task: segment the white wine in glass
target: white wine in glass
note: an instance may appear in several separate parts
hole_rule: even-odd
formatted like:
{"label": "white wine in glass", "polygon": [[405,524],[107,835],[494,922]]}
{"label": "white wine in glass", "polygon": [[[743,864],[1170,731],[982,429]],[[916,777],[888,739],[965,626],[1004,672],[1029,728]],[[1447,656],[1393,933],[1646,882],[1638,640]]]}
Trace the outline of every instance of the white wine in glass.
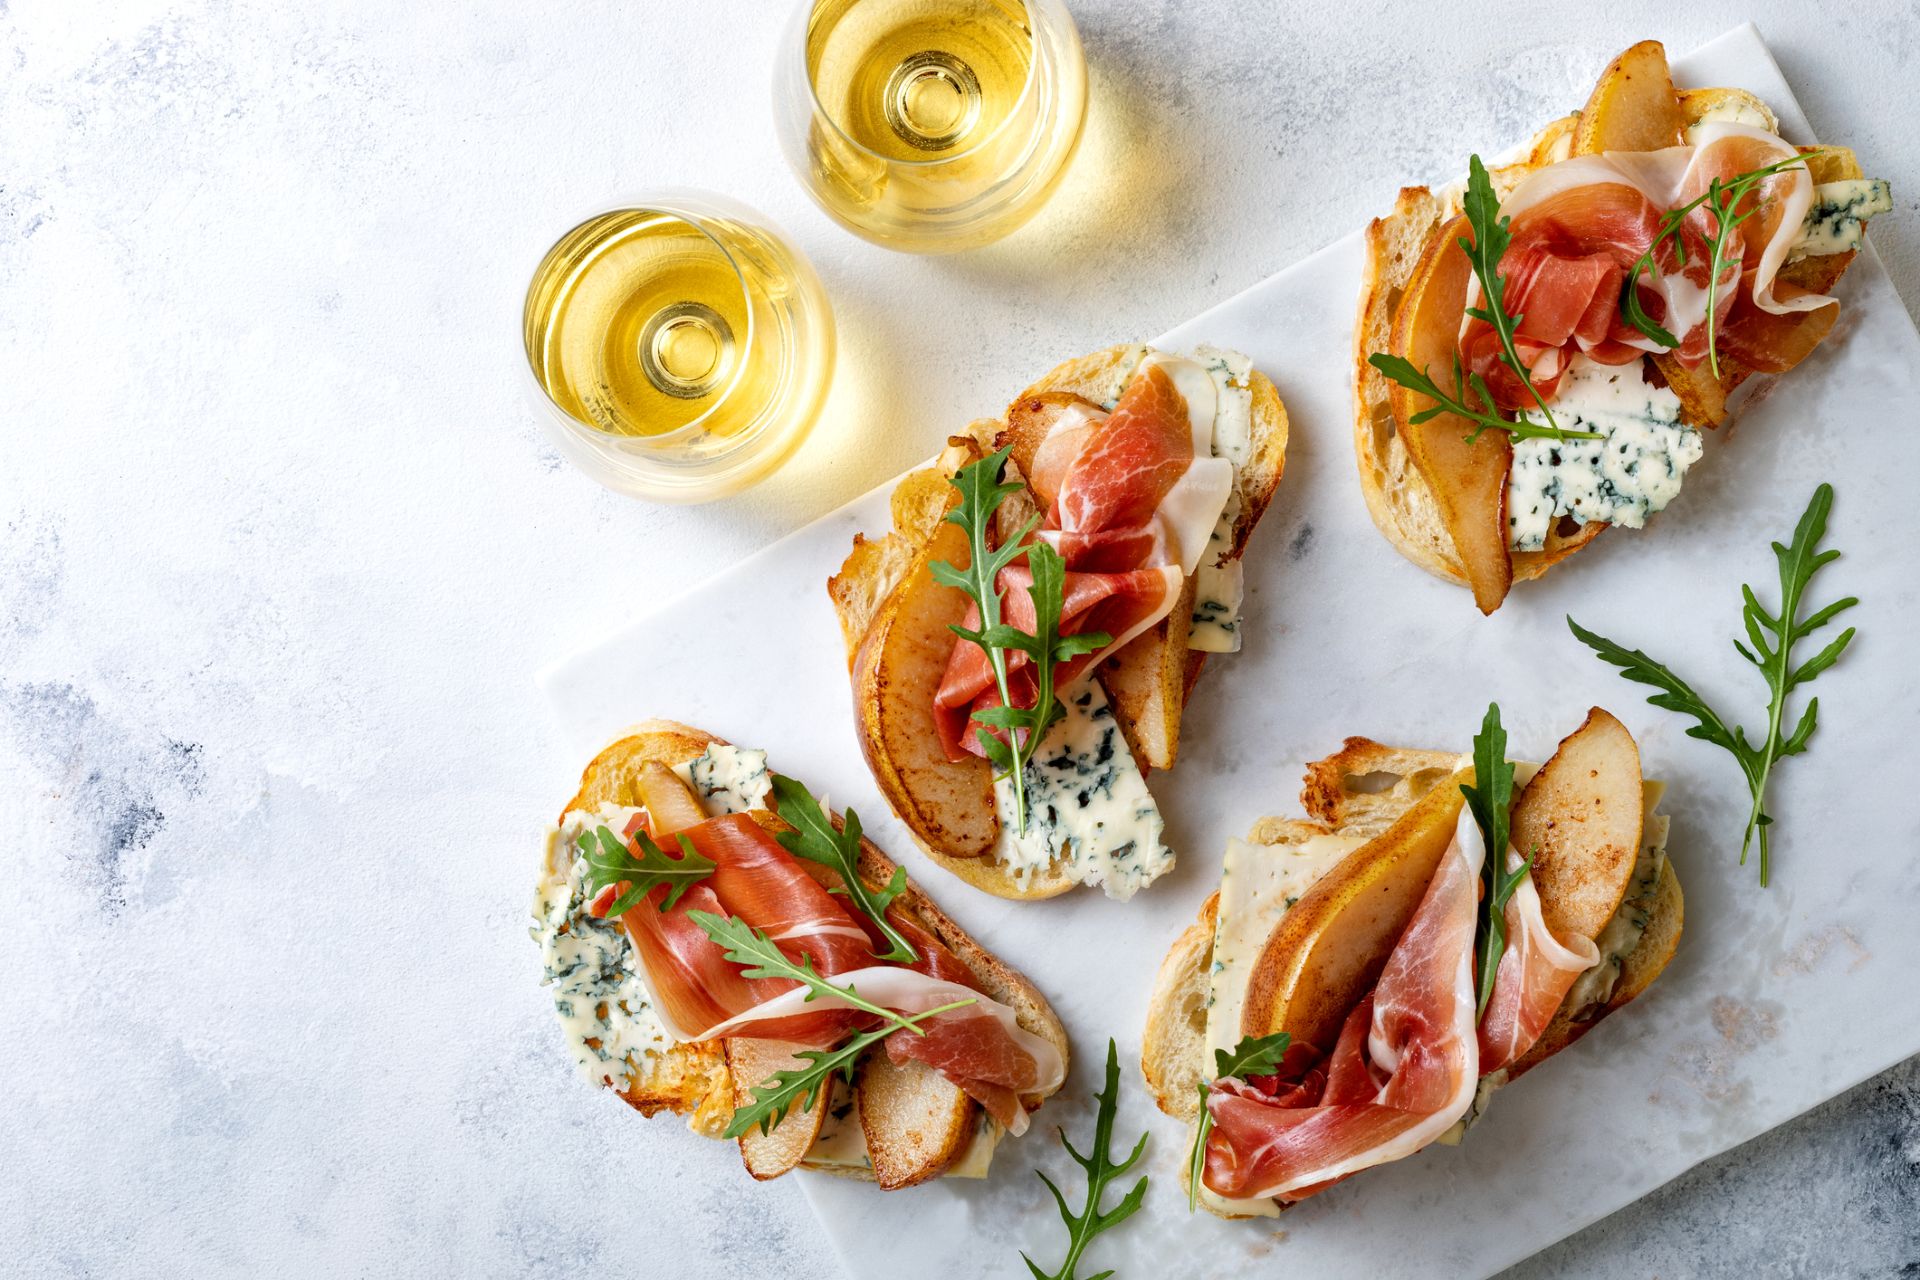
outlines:
{"label": "white wine in glass", "polygon": [[834,330],[823,291],[805,258],[749,209],[711,194],[672,191],[599,212],[577,224],[548,251],[533,275],[523,310],[523,339],[532,376],[546,399],[553,437],[571,459],[608,487],[659,501],[695,502],[734,492],[770,473],[804,440],[821,408],[834,360]]}
{"label": "white wine in glass", "polygon": [[776,70],[775,105],[782,146],[810,194],[831,217],[872,242],[910,252],[950,252],[989,243],[1017,228],[1040,208],[1056,186],[1078,144],[1086,113],[1087,82],[1078,32],[1060,0],[800,0]]}

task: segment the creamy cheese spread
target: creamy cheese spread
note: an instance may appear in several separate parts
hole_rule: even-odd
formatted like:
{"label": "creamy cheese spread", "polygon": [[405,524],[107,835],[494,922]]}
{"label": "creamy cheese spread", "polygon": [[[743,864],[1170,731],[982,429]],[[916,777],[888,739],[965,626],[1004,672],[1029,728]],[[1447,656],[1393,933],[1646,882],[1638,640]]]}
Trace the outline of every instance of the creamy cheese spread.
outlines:
{"label": "creamy cheese spread", "polygon": [[[531,935],[541,950],[545,977],[568,1048],[584,1079],[625,1089],[647,1055],[665,1051],[674,1041],[648,997],[643,974],[631,956],[631,942],[618,920],[601,919],[589,913],[581,840],[601,825],[621,834],[641,809],[603,804],[591,812],[571,811],[548,833],[544,873],[535,894]],[[709,816],[766,807],[770,791],[765,752],[717,743],[673,770],[692,790]]]}
{"label": "creamy cheese spread", "polygon": [[620,832],[638,810],[608,805],[591,814],[573,812],[548,835],[547,870],[535,894],[531,934],[541,950],[545,985],[551,986],[553,1003],[569,1049],[583,1077],[592,1083],[627,1088],[630,1076],[640,1072],[639,1059],[665,1049],[671,1041],[648,1000],[644,986],[630,959],[631,943],[617,920],[603,920],[590,914],[584,888],[585,864],[577,850],[581,837],[602,824]]}

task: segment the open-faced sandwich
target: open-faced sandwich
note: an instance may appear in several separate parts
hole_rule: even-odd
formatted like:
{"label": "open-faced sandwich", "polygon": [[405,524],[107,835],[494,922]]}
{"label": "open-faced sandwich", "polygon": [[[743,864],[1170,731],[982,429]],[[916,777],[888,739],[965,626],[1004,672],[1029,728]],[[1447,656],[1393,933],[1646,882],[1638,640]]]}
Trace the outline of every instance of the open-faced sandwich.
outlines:
{"label": "open-faced sandwich", "polygon": [[1758,97],[1738,88],[1674,89],[1662,45],[1649,41],[1631,47],[1607,68],[1583,109],[1546,127],[1516,161],[1487,171],[1475,156],[1464,186],[1403,189],[1391,214],[1371,223],[1356,334],[1356,444],[1362,488],[1375,523],[1404,556],[1438,576],[1469,586],[1483,613],[1498,608],[1514,580],[1537,577],[1613,525],[1637,528],[1673,500],[1703,449],[1702,431],[1727,421],[1734,392],[1753,375],[1782,373],[1802,361],[1832,329],[1840,307],[1828,294],[1862,245],[1867,218],[1892,209],[1887,183],[1866,178],[1846,147],[1796,147],[1780,139],[1775,115]]}
{"label": "open-faced sandwich", "polygon": [[580,788],[549,833],[532,928],[569,1046],[582,1073],[648,1116],[663,1110],[686,1114],[699,1134],[737,1139],[747,1170],[763,1180],[800,1165],[867,1179],[892,1190],[942,1175],[983,1177],[999,1137],[1025,1131],[1030,1113],[1064,1081],[1068,1042],[1057,1016],[1032,984],[979,946],[862,836],[856,815],[833,816],[798,782],[769,772],[765,752],[740,748],[679,724],[653,720],[605,748],[585,770]]}
{"label": "open-faced sandwich", "polygon": [[934,859],[978,887],[1008,898],[1043,898],[1086,883],[1123,899],[1164,872],[1173,862],[1144,772],[1175,765],[1183,707],[1207,656],[1240,648],[1241,552],[1281,478],[1288,430],[1286,412],[1272,383],[1237,353],[1204,347],[1182,356],[1122,345],[1058,366],[1018,397],[1002,419],[977,421],[929,468],[907,476],[892,495],[894,530],[876,541],[860,537],[830,588],[847,644],[860,745],[884,796]]}
{"label": "open-faced sandwich", "polygon": [[1165,958],[1150,999],[1142,1068],[1163,1112],[1196,1124],[1188,1171],[1189,1193],[1221,1216],[1270,1215],[1366,1168],[1404,1158],[1435,1142],[1455,1142],[1486,1109],[1493,1091],[1558,1052],[1645,990],[1672,957],[1682,927],[1682,894],[1664,848],[1669,821],[1656,811],[1664,786],[1643,780],[1636,743],[1616,718],[1596,708],[1544,766],[1509,765],[1495,707],[1468,756],[1389,748],[1359,737],[1308,769],[1302,798],[1310,820],[1263,819],[1226,853],[1220,888]]}

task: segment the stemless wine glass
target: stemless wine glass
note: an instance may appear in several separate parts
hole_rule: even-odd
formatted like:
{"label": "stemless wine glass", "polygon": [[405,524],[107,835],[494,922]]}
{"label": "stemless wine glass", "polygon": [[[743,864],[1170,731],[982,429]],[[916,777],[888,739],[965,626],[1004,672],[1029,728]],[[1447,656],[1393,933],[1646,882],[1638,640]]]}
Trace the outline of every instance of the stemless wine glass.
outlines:
{"label": "stemless wine glass", "polygon": [[821,411],[834,361],[834,327],[824,292],[807,260],[758,213],[741,204],[709,193],[677,190],[653,193],[592,213],[555,243],[534,271],[523,308],[523,338],[531,374],[544,399],[550,435],[573,462],[611,489],[658,501],[695,503],[735,492],[766,476],[799,446]]}
{"label": "stemless wine glass", "polygon": [[898,250],[936,254],[974,247],[1008,234],[1033,215],[1055,188],[1082,135],[1087,99],[1086,71],[1078,31],[1061,0],[799,0],[779,54],[775,78],[776,125],[786,157],[815,201],[835,220],[870,241]]}

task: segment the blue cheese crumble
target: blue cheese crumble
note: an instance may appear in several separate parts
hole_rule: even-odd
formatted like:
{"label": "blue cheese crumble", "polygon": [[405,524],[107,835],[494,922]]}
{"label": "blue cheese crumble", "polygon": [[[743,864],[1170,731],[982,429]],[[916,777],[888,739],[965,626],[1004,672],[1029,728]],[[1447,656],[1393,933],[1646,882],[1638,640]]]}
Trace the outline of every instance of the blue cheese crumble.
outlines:
{"label": "blue cheese crumble", "polygon": [[1813,201],[1798,236],[1789,252],[1789,261],[1811,256],[1829,255],[1858,250],[1863,246],[1867,220],[1871,217],[1892,212],[1893,206],[1889,183],[1876,179],[1861,179],[1818,184],[1813,188]]}
{"label": "blue cheese crumble", "polygon": [[767,808],[770,785],[765,750],[742,748],[728,744],[712,743],[701,755],[673,768],[673,772],[690,788],[710,817]]}
{"label": "blue cheese crumble", "polygon": [[1233,556],[1235,527],[1244,508],[1238,488],[1239,472],[1251,450],[1252,422],[1251,360],[1245,354],[1202,345],[1194,350],[1192,358],[1203,366],[1216,386],[1216,406],[1212,437],[1212,454],[1228,459],[1235,468],[1236,488],[1230,493],[1194,575],[1195,592],[1187,647],[1204,652],[1239,652],[1242,638],[1240,624],[1244,584],[1242,563]]}
{"label": "blue cheese crumble", "polygon": [[1124,901],[1172,867],[1173,854],[1163,841],[1164,822],[1125,741],[1106,695],[1096,681],[1088,680],[1064,692],[1062,700],[1066,715],[1051,728],[1025,769],[1030,821],[1026,833],[1016,832],[1011,782],[1003,777],[995,783],[1001,827],[994,855],[1020,882],[1051,869],[1083,884],[1100,886],[1112,898]]}
{"label": "blue cheese crumble", "polygon": [[1563,428],[1598,432],[1598,440],[1523,439],[1514,441],[1507,497],[1510,547],[1518,551],[1542,550],[1555,521],[1568,515],[1581,524],[1601,522],[1639,529],[1679,493],[1684,476],[1704,451],[1700,432],[1680,421],[1680,401],[1671,390],[1646,383],[1639,363],[1620,366],[1603,365],[1577,355],[1552,406]]}
{"label": "blue cheese crumble", "polygon": [[666,1050],[670,1039],[650,1004],[636,966],[631,963],[631,943],[617,921],[598,919],[589,912],[584,883],[586,868],[577,846],[584,832],[604,824],[619,832],[638,810],[608,805],[591,814],[572,813],[548,835],[547,870],[535,895],[531,935],[540,948],[547,985],[570,1052],[581,1075],[591,1083],[625,1089],[643,1070],[641,1059]]}

